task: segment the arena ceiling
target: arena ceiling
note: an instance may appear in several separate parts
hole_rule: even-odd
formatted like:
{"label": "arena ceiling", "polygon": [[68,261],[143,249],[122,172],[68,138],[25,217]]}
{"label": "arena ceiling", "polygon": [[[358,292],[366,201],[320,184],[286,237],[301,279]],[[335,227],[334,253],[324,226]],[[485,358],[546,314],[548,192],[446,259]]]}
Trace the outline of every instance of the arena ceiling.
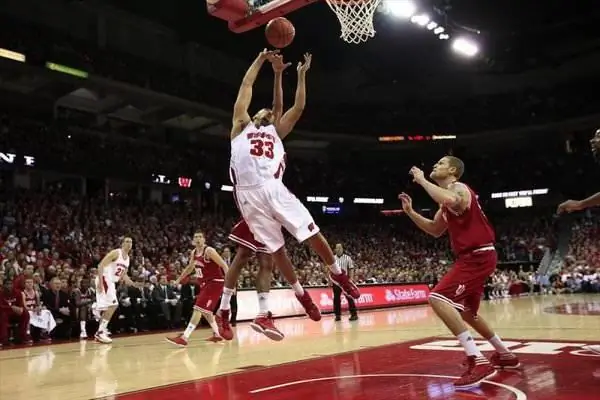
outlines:
{"label": "arena ceiling", "polygon": [[[316,67],[331,70],[358,65],[366,71],[395,75],[398,79],[413,73],[428,74],[457,69],[486,72],[514,72],[559,63],[565,60],[600,48],[597,25],[600,20],[600,10],[595,2],[557,0],[540,3],[508,0],[414,0],[418,7],[456,34],[475,36],[482,48],[481,57],[469,63],[452,56],[448,42],[440,40],[426,30],[385,13],[377,13],[375,20],[377,36],[363,45],[347,45],[339,39],[339,24],[330,9],[322,2],[310,5],[287,17],[296,25],[297,38],[285,53],[291,58],[297,58],[307,49],[315,54]],[[114,5],[159,22],[178,31],[184,39],[196,41],[220,49],[229,49],[238,57],[249,58],[265,44],[261,28],[240,35],[229,32],[225,22],[209,16],[203,0],[181,0],[174,2],[149,2],[142,0],[119,1],[110,0]],[[480,35],[471,35],[478,30]]]}

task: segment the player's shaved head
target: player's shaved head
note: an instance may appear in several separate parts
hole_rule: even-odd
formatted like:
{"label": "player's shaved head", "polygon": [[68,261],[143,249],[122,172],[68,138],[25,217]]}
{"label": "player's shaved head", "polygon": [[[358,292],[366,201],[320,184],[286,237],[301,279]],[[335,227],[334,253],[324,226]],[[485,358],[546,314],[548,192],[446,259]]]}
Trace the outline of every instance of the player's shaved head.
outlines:
{"label": "player's shaved head", "polygon": [[446,156],[447,161],[448,159],[448,164],[451,169],[450,171],[452,175],[456,177],[456,179],[460,179],[464,173],[465,169],[465,166],[463,161],[457,157],[453,156]]}

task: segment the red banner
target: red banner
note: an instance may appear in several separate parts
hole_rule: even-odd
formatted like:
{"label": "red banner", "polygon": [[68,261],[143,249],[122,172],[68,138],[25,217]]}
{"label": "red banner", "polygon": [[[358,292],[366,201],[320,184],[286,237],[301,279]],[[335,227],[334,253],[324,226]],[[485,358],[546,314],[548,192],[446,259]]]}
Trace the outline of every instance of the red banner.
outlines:
{"label": "red banner", "polygon": [[[355,302],[358,309],[375,308],[380,308],[418,304],[423,304],[427,303],[429,294],[429,287],[423,283],[419,285],[404,285],[360,286],[361,297]],[[333,292],[331,288],[307,288],[308,291],[315,302],[320,308],[322,312],[333,312]],[[342,296],[341,304],[343,309],[347,309],[347,300],[345,296]]]}
{"label": "red banner", "polygon": [[[425,284],[391,284],[389,285],[369,285],[360,287],[361,297],[355,301],[358,309],[386,308],[391,307],[408,305],[427,304],[430,288]],[[270,307],[275,317],[304,315],[304,311],[291,289],[272,289],[269,298]],[[238,300],[239,306],[238,317],[240,321],[253,319],[259,311],[255,291],[245,291],[238,291]],[[306,288],[317,305],[323,313],[333,312],[333,292],[331,288]],[[342,309],[347,309],[347,299],[342,295]]]}

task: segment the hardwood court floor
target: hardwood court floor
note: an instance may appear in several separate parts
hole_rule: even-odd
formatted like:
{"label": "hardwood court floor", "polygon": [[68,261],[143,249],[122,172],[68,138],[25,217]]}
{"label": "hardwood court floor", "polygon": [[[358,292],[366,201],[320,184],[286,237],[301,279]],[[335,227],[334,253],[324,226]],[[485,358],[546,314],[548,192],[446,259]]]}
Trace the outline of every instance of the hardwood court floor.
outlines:
{"label": "hardwood court floor", "polygon": [[[359,321],[335,323],[330,315],[318,323],[302,318],[278,320],[277,324],[287,337],[281,342],[273,342],[251,330],[247,324],[239,324],[234,342],[214,344],[203,341],[209,331],[199,329],[186,349],[174,348],[163,340],[164,335],[145,335],[116,338],[111,346],[85,342],[0,351],[0,399],[55,400],[70,400],[104,398],[143,399],[199,398],[204,399],[298,399],[306,397],[316,399],[467,399],[453,391],[448,377],[460,373],[461,353],[453,340],[442,340],[449,335],[426,306],[412,307],[361,313]],[[584,344],[600,340],[600,296],[573,295],[536,297],[484,302],[481,313],[494,325],[501,336],[509,338],[526,363],[517,383],[514,376],[500,376],[503,383],[489,384],[479,393],[469,394],[468,398],[508,399],[600,399],[600,359],[579,349]],[[548,390],[550,383],[561,391],[559,396]]]}

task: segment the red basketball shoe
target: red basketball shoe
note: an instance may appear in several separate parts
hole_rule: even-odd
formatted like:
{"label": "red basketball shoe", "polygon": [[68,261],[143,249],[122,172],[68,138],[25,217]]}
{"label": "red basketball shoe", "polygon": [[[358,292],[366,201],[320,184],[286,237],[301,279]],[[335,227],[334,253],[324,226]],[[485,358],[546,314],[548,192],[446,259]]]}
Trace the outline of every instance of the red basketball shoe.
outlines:
{"label": "red basketball shoe", "polygon": [[229,341],[233,339],[234,335],[229,321],[230,315],[230,310],[218,310],[215,315],[215,319],[218,327],[219,333],[222,338]]}
{"label": "red basketball shoe", "polygon": [[187,340],[183,335],[184,334],[181,334],[177,336],[172,338],[168,337],[167,336],[166,341],[179,347],[185,347],[188,345],[188,341]]}
{"label": "red basketball shoe", "polygon": [[467,359],[468,369],[463,375],[454,382],[455,389],[469,389],[477,386],[484,380],[494,377],[497,373],[493,366],[489,362],[488,360],[482,357],[470,356]]}
{"label": "red basketball shoe", "polygon": [[497,352],[492,355],[490,361],[494,368],[499,369],[515,369],[520,367],[520,362],[517,356],[512,353],[503,353],[503,354]]}
{"label": "red basketball shoe", "polygon": [[276,341],[280,341],[284,339],[284,334],[275,327],[273,317],[271,312],[269,312],[265,315],[258,315],[250,325],[252,329],[259,333],[263,334],[272,340]]}
{"label": "red basketball shoe", "polygon": [[321,313],[319,309],[313,301],[306,289],[301,297],[296,293],[296,297],[300,303],[301,303],[310,319],[314,321],[321,321]]}
{"label": "red basketball shoe", "polygon": [[341,274],[337,275],[330,273],[329,276],[333,283],[341,288],[343,292],[354,299],[358,299],[360,296],[360,292],[357,286],[351,281],[346,273],[343,270]]}

